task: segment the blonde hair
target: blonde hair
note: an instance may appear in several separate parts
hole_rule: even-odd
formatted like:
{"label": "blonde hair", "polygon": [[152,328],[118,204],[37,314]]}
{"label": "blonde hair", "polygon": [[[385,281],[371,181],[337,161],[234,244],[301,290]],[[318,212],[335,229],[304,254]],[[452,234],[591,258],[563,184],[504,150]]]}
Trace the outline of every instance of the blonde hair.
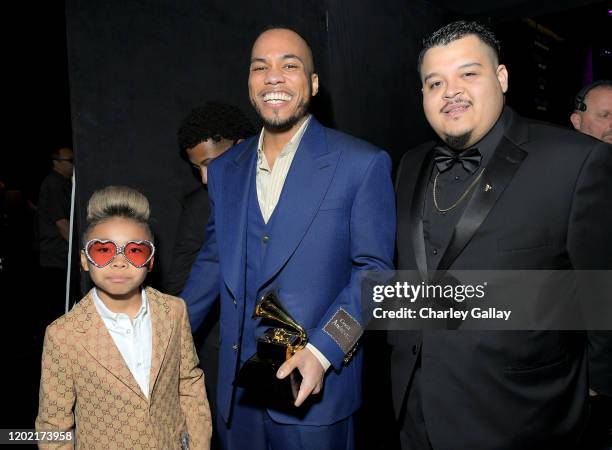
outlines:
{"label": "blonde hair", "polygon": [[108,186],[99,190],[95,191],[89,200],[87,207],[87,228],[84,234],[84,239],[93,227],[112,218],[119,217],[133,220],[143,225],[146,229],[152,240],[153,237],[149,227],[148,222],[150,215],[150,207],[147,198],[141,193],[136,190],[126,186]]}

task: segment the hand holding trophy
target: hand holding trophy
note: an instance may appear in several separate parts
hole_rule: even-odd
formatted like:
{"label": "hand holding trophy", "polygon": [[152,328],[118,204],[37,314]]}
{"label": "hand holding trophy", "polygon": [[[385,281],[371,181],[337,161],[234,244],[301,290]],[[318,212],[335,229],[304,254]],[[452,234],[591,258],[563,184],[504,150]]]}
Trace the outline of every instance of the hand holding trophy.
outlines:
{"label": "hand holding trophy", "polygon": [[298,351],[288,360],[280,368],[277,373],[277,377],[282,379],[291,374],[297,368],[302,377],[302,379],[297,396],[295,399],[294,406],[298,407],[307,399],[310,394],[315,395],[321,392],[323,385],[323,379],[325,371],[319,360],[307,347]]}
{"label": "hand holding trophy", "polygon": [[[272,405],[276,406],[301,405],[307,396],[311,393],[317,393],[321,391],[323,368],[309,350],[304,349],[308,341],[307,333],[301,325],[295,321],[284,308],[275,291],[268,291],[262,297],[256,306],[252,318],[262,318],[279,325],[268,329],[257,341],[257,353],[248,360],[241,368],[234,382],[236,386],[258,391]],[[316,366],[313,366],[311,358],[315,359],[321,371],[318,382],[316,378]],[[302,370],[309,375],[307,382],[302,387]]]}

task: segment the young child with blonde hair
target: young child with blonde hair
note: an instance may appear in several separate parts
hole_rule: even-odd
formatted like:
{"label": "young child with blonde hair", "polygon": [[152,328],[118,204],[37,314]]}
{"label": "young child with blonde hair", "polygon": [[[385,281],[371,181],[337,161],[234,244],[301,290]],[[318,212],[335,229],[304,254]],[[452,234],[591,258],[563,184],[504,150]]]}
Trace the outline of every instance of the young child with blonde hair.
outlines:
{"label": "young child with blonde hair", "polygon": [[[199,369],[185,305],[182,300],[142,285],[153,265],[155,248],[148,222],[150,213],[148,201],[144,195],[128,187],[111,186],[95,192],[88,203],[87,223],[81,258],[82,268],[88,272],[95,286],[72,310],[55,321],[47,328],[43,349],[39,407],[36,428],[40,435],[49,438],[39,444],[41,448],[84,448],[209,449],[211,428],[210,411],[205,391],[203,372]],[[70,432],[76,440],[63,440]]]}

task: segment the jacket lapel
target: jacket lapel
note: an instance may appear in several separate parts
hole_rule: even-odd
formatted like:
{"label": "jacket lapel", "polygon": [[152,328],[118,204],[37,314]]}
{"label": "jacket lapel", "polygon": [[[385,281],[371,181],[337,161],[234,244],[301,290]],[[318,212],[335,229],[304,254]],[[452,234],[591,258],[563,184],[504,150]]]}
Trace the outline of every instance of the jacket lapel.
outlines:
{"label": "jacket lapel", "polygon": [[176,320],[172,320],[170,307],[158,291],[148,288],[146,290],[151,315],[152,335],[152,354],[149,387],[149,397],[150,399],[164,358],[170,341]]}
{"label": "jacket lapel", "polygon": [[270,238],[263,264],[262,275],[258,286],[262,286],[267,282],[278,272],[298,246],[313,220],[332,181],[339,159],[339,152],[328,152],[325,130],[313,117],[303,136],[295,155],[288,174],[278,203],[273,214],[271,226],[269,232]]}
{"label": "jacket lapel", "polygon": [[443,272],[449,269],[452,264],[472,238],[488,215],[510,182],[527,155],[525,151],[518,147],[519,143],[524,142],[527,138],[527,128],[509,109],[503,118],[507,121],[505,127],[506,131],[502,140],[495,151],[466,207],[455,228],[449,244],[437,267],[438,272]]}
{"label": "jacket lapel", "polygon": [[106,369],[120,381],[142,398],[143,400],[147,400],[124,360],[97,311],[93,302],[92,291],[90,291],[88,295],[76,305],[77,308],[81,308],[79,316],[76,320],[77,326],[75,327],[76,331],[84,333],[85,337],[82,344],[86,351],[102,366]]}
{"label": "jacket lapel", "polygon": [[430,149],[423,159],[416,183],[411,203],[410,214],[410,233],[416,262],[418,270],[423,280],[429,280],[426,255],[423,222],[424,203],[430,176],[433,166],[433,151]]}
{"label": "jacket lapel", "polygon": [[254,182],[257,153],[258,134],[245,144],[245,149],[232,161],[227,164],[227,172],[221,181],[221,190],[220,194],[223,198],[224,209],[221,213],[221,222],[215,225],[224,230],[224,235],[234,237],[230,240],[218,240],[219,253],[226,258],[226,264],[221,264],[221,270],[225,281],[235,298],[242,298],[244,289],[244,276],[246,252],[246,235],[249,191]]}

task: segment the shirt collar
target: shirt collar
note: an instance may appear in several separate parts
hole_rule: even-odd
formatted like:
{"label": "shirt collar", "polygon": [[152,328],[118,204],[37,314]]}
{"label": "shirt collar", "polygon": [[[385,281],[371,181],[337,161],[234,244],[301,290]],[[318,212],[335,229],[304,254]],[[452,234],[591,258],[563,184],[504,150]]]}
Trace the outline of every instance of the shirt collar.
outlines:
{"label": "shirt collar", "polygon": [[[100,298],[97,293],[97,289],[94,287],[92,295],[94,303],[100,315],[103,319],[107,319],[111,320],[116,321],[121,313],[116,313],[110,310],[104,303]],[[141,289],[141,295],[142,301],[141,306],[138,311],[134,318],[134,320],[145,316],[148,312],[148,301],[145,289]]]}
{"label": "shirt collar", "polygon": [[[279,156],[282,157],[296,152],[308,125],[309,125],[312,115],[309,114],[297,131],[283,148]],[[258,167],[270,170],[266,159],[263,153],[263,137],[265,129],[263,127],[260,133],[257,147],[258,161]]]}

